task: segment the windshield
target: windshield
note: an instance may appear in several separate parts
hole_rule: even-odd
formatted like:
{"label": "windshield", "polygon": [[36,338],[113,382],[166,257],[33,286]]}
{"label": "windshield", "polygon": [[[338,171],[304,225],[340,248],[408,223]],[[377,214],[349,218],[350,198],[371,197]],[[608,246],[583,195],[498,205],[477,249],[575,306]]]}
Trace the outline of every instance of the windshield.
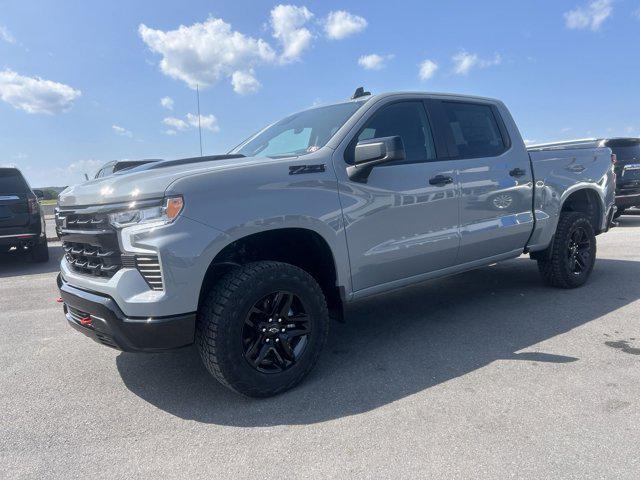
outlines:
{"label": "windshield", "polygon": [[245,156],[264,156],[273,158],[295,156],[311,153],[324,146],[346,121],[363,105],[365,101],[356,101],[315,108],[291,115],[273,124],[247,140],[230,152],[232,154],[241,154]]}

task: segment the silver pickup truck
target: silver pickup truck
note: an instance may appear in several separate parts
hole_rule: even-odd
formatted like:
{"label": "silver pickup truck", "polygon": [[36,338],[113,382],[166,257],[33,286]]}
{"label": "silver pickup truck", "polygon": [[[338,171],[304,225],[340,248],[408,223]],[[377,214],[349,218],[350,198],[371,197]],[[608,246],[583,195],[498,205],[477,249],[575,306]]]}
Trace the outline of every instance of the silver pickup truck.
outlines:
{"label": "silver pickup truck", "polygon": [[344,304],[419,282],[530,254],[548,284],[566,289],[586,283],[596,259],[596,235],[606,231],[614,214],[615,176],[610,148],[539,147],[527,149],[507,108],[500,101],[472,96],[419,93],[391,93],[372,96],[359,90],[350,101],[314,108],[289,116],[261,130],[226,155],[160,161],[69,188],[60,195],[56,224],[65,252],[58,281],[66,317],[71,326],[104,345],[127,351],[162,351],[196,343],[206,368],[225,386],[248,396],[269,396],[293,387],[313,368],[327,339],[330,317],[341,319]]}

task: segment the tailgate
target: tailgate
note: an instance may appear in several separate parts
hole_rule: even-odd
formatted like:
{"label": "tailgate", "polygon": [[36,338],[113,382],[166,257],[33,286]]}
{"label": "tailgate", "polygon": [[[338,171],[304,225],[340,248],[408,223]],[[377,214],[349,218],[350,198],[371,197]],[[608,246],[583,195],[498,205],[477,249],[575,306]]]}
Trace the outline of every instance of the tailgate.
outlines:
{"label": "tailgate", "polygon": [[30,219],[27,195],[25,194],[0,194],[0,230],[4,228],[28,226]]}

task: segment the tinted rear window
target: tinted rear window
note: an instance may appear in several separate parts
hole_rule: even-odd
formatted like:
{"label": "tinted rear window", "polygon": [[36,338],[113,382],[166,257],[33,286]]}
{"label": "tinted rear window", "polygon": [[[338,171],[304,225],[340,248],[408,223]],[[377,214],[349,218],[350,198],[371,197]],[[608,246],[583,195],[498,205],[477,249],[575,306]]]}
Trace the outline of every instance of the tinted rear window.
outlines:
{"label": "tinted rear window", "polygon": [[610,146],[612,152],[616,154],[618,160],[640,160],[640,145],[635,145],[633,146]]}
{"label": "tinted rear window", "polygon": [[497,156],[503,153],[507,149],[491,106],[486,105],[454,102],[443,102],[444,111],[460,158],[473,158]]}
{"label": "tinted rear window", "polygon": [[0,169],[0,195],[15,194],[23,194],[28,192],[29,188],[21,174],[16,169]]}

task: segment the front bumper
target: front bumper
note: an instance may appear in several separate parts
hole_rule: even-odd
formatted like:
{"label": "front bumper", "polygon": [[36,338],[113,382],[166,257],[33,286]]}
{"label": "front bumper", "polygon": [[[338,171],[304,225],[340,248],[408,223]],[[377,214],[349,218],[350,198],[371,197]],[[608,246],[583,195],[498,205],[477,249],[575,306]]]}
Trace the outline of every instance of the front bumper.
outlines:
{"label": "front bumper", "polygon": [[194,342],[196,316],[195,312],[164,317],[126,317],[114,300],[110,297],[79,289],[71,285],[58,275],[57,283],[60,291],[66,317],[69,324],[78,331],[100,343],[123,351],[134,352],[155,352],[175,349],[189,345]]}

